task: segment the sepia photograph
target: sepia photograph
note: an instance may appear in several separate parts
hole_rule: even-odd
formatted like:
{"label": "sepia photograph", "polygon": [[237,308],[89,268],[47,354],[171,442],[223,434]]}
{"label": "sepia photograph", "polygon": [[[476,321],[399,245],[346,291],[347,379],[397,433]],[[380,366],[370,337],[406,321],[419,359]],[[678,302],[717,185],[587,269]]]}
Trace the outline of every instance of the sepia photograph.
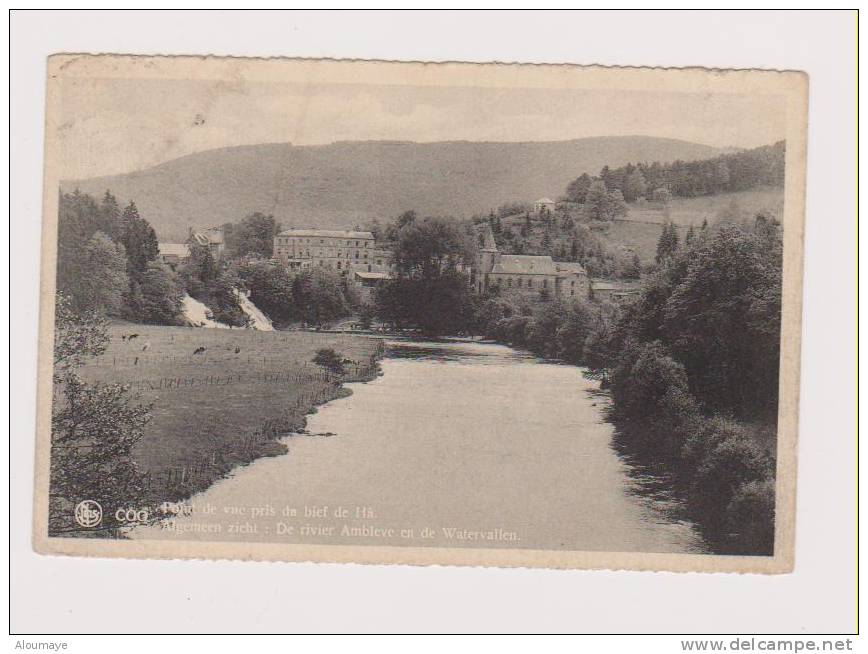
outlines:
{"label": "sepia photograph", "polygon": [[[313,653],[356,646],[404,653],[410,634],[421,649],[478,650],[478,634],[507,652],[528,646],[506,635],[578,635],[591,652],[858,651],[858,12],[847,10],[212,9],[9,10],[9,650],[185,652],[221,652],[284,644],[290,634]],[[572,638],[546,638],[545,651],[573,651]]]}
{"label": "sepia photograph", "polygon": [[39,437],[34,538],[38,551],[97,556],[238,558],[559,567],[784,572],[792,568],[807,80],[801,73],[584,67],[56,55],[49,62],[43,273]]}

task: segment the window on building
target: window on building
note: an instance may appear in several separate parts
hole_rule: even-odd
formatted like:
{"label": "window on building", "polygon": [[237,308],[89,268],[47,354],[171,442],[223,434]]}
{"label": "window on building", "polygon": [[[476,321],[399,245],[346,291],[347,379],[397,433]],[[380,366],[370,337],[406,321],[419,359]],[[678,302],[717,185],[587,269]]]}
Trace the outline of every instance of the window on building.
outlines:
{"label": "window on building", "polygon": [[532,279],[528,278],[527,283],[527,287],[530,288],[531,288],[533,284],[532,283]]}
{"label": "window on building", "polygon": [[367,270],[369,272],[373,271],[372,270],[372,266],[369,264],[368,263]]}
{"label": "window on building", "polygon": [[355,258],[358,259],[359,257],[359,252],[357,251],[355,251]]}
{"label": "window on building", "polygon": [[544,279],[543,282],[543,288],[547,288],[547,279]]}
{"label": "window on building", "polygon": [[340,270],[342,269],[342,264],[339,260],[337,263],[337,269]]}
{"label": "window on building", "polygon": [[511,288],[512,286],[512,278],[508,278],[507,281],[507,286]]}

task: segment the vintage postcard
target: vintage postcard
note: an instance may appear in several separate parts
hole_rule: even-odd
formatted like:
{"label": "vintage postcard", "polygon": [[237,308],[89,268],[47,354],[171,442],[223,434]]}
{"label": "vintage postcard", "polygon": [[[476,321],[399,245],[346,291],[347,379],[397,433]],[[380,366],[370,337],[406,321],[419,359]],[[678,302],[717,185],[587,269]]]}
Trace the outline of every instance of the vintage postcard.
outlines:
{"label": "vintage postcard", "polygon": [[57,55],[48,60],[45,183],[34,547],[40,553],[107,557],[184,558],[776,573],[793,570],[808,79],[800,72],[192,57]]}

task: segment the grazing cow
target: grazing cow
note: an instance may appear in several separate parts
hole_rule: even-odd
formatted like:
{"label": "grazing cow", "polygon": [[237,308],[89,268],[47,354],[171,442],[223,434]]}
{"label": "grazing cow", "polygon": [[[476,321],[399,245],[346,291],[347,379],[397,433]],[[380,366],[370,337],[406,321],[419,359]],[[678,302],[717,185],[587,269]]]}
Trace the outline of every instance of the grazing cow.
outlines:
{"label": "grazing cow", "polygon": [[127,338],[126,334],[122,334],[121,338],[123,339],[121,340],[125,342]]}
{"label": "grazing cow", "polygon": [[240,352],[240,347],[236,345],[234,350],[235,354],[241,353]]}
{"label": "grazing cow", "polygon": [[132,333],[134,334],[130,334],[127,338],[128,341],[131,341],[139,336],[137,333]]}
{"label": "grazing cow", "polygon": [[193,354],[196,355],[205,353],[206,349],[204,346],[200,346],[194,350]]}

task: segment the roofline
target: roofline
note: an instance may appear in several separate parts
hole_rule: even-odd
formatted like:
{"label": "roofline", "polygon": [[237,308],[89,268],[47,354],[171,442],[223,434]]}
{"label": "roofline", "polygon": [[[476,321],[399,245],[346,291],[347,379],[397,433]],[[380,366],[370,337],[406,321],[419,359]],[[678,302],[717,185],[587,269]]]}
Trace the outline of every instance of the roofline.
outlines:
{"label": "roofline", "polygon": [[486,274],[492,274],[515,275],[536,275],[557,276],[557,272],[525,272],[521,271],[509,272],[505,272],[501,271],[497,272],[492,270],[492,272]]}

